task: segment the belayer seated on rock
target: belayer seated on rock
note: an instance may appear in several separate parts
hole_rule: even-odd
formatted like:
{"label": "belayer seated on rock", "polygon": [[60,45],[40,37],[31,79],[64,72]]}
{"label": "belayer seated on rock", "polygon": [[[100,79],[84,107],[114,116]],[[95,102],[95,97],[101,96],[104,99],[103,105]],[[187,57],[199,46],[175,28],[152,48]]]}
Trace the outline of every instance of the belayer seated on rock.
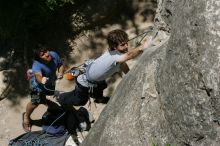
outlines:
{"label": "belayer seated on rock", "polygon": [[90,63],[87,67],[85,73],[84,73],[80,75],[76,78],[76,83],[75,90],[71,91],[72,92],[63,93],[58,96],[57,95],[57,100],[61,105],[66,106],[82,106],[86,104],[89,99],[89,97],[96,99],[93,101],[98,102],[107,103],[107,102],[109,98],[103,96],[103,91],[107,86],[106,82],[105,81],[107,78],[112,76],[113,74],[122,70],[125,74],[129,71],[129,67],[126,63],[126,61],[134,58],[143,52],[144,49],[148,47],[148,42],[146,42],[138,47],[134,49],[128,50],[128,36],[126,32],[122,30],[118,29],[117,29],[110,32],[109,33],[107,37],[107,40],[109,47],[108,51],[107,51],[102,55]]}

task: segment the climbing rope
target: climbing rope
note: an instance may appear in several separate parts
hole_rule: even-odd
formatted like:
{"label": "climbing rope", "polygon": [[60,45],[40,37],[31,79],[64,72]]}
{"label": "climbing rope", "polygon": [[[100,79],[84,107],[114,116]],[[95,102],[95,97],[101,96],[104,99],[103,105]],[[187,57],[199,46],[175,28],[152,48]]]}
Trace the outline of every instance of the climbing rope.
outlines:
{"label": "climbing rope", "polygon": [[153,32],[154,28],[155,27],[151,26],[147,29],[148,30],[144,32],[138,35],[137,35],[134,37],[128,40],[128,42],[133,40],[143,35],[143,37],[141,37],[141,39],[136,43],[136,47],[140,45],[143,40],[149,33]]}

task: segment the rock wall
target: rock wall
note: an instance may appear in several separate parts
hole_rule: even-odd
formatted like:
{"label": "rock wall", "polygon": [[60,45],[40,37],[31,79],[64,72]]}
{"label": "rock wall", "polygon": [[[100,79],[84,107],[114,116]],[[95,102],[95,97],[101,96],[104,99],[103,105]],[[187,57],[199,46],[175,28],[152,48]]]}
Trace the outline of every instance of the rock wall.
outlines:
{"label": "rock wall", "polygon": [[165,142],[173,138],[166,134],[171,130],[167,128],[168,124],[164,118],[159,96],[156,90],[156,73],[158,69],[159,65],[163,59],[165,55],[165,48],[168,37],[160,31],[158,35],[163,36],[163,38],[159,37],[157,39],[157,46],[154,45],[146,51],[137,59],[137,63],[129,73],[125,76],[121,82],[105,108],[102,112],[98,120],[93,127],[83,143],[82,146],[101,146],[105,145],[114,146],[121,146],[136,145],[142,146],[156,144],[162,139]]}
{"label": "rock wall", "polygon": [[171,31],[171,36],[166,51],[166,56],[160,67],[157,80],[158,90],[163,106],[164,115],[175,139],[179,145],[220,145],[219,128],[218,124],[220,116],[219,117],[220,111],[219,105],[220,100],[219,95],[219,79],[220,67],[219,69],[220,62],[219,58],[220,36],[220,10],[219,12],[220,2],[212,0],[192,1],[185,1],[174,2],[173,0],[171,8],[167,8],[171,15],[170,19],[169,19]]}
{"label": "rock wall", "polygon": [[220,2],[215,0],[198,0],[194,1],[190,0],[174,1],[176,0],[159,0],[158,5],[157,16],[155,20],[157,35],[152,46],[145,51],[137,61],[136,65],[133,68],[123,79],[109,102],[92,129],[82,144],[82,146],[140,146],[151,146],[155,145],[162,146],[166,145],[187,146],[216,146],[220,145],[219,125],[220,121],[220,101],[219,94],[220,78],[219,80],[220,68],[219,52],[220,46],[220,10],[219,12]]}

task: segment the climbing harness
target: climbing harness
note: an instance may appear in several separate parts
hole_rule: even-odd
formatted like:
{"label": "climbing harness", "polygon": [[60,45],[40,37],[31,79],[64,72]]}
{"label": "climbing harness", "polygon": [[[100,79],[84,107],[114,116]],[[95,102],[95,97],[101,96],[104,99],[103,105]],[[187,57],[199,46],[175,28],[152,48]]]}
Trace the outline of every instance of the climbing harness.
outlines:
{"label": "climbing harness", "polygon": [[77,66],[74,66],[72,67],[68,70],[64,72],[64,78],[68,80],[72,80],[81,74],[85,73],[87,68],[89,65],[90,64],[94,61],[94,59],[91,59],[87,60],[83,63]]}
{"label": "climbing harness", "polygon": [[87,92],[91,95],[92,95],[94,87],[97,87],[97,83],[90,80],[89,73],[88,75],[88,70],[89,70],[91,66],[94,61],[91,62],[87,65],[85,73],[87,81],[88,81],[88,85],[89,91]]}
{"label": "climbing harness", "polygon": [[[64,73],[65,75],[64,74],[65,79],[70,80],[72,80],[77,77],[81,74],[85,74],[86,78],[87,79],[83,79],[86,80],[88,83],[88,92],[90,97],[92,96],[93,90],[96,86],[97,88],[97,83],[87,80],[89,79],[87,72],[87,70],[90,68],[91,64],[96,60],[94,59],[90,59],[88,60],[87,60],[83,63],[77,66],[75,66],[71,68]],[[88,107],[90,110],[91,104],[92,103],[90,98],[89,97],[89,102]],[[96,105],[95,106],[96,108]]]}

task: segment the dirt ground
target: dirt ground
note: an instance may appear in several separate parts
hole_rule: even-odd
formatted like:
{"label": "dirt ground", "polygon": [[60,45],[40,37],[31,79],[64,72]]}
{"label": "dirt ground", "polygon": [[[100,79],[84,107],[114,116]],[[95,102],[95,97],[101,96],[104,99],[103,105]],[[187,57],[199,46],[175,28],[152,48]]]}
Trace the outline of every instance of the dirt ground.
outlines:
{"label": "dirt ground", "polygon": [[[24,113],[26,104],[29,100],[28,96],[27,98],[22,99],[21,104],[13,107],[11,107],[11,102],[6,99],[0,102],[0,110],[1,118],[0,123],[1,127],[0,138],[0,146],[3,146],[8,145],[9,140],[14,138],[24,133],[24,132],[21,125],[22,125],[22,113],[23,111]],[[96,104],[96,107],[93,102],[91,105],[91,108],[88,108],[88,105],[85,105],[85,109],[86,107],[94,117],[96,121],[98,117],[105,105],[103,104]],[[57,83],[57,89],[59,89],[63,91],[70,91],[74,84],[73,81],[68,81],[64,79]],[[33,112],[32,117],[32,119],[40,119],[43,114],[46,110],[46,106],[42,105],[41,105]],[[41,130],[41,127],[33,126],[32,129],[32,131],[39,130]],[[51,97],[47,97],[52,100],[54,99]]]}
{"label": "dirt ground", "polygon": [[[0,146],[4,146],[8,145],[9,140],[14,138],[24,133],[23,129],[22,128],[22,114],[25,110],[26,105],[30,99],[27,95],[26,97],[21,97],[20,100],[20,104],[16,105],[12,104],[10,100],[6,99],[1,100],[0,105],[0,113],[1,117],[0,122]],[[78,38],[74,40],[68,40],[70,47],[71,45],[73,46],[72,57],[77,58],[78,58],[78,62],[72,65],[74,65],[81,64],[79,63],[89,58],[94,57],[94,53],[95,54],[101,54],[105,49],[102,48],[107,48],[106,43],[105,41],[101,39],[97,39],[93,37],[87,37],[95,35],[95,32],[87,32]],[[69,91],[73,89],[74,89],[74,83],[73,81],[69,81],[65,79],[63,79],[57,82],[57,90],[64,91]],[[113,79],[109,80],[108,79],[109,84],[109,88],[105,91],[105,95],[110,96],[111,96],[121,79],[120,75],[116,75]],[[104,104],[96,104],[97,108],[93,103],[91,107],[89,110],[88,105],[84,106],[91,112],[95,119],[96,120],[98,119],[99,115],[105,106]],[[40,105],[33,113],[32,115],[32,119],[40,119],[42,115],[46,110],[46,108],[44,105]],[[100,47],[95,53],[93,52],[95,51],[87,48],[92,44],[89,44],[90,40],[88,39],[94,39],[99,45],[100,41],[103,45],[101,49]],[[149,26],[153,24],[152,23],[146,22],[147,23],[142,23],[138,29],[143,30]],[[115,28],[120,28],[119,26],[115,25],[102,30],[105,34],[106,33]],[[129,33],[129,37],[131,38],[135,36],[134,29],[130,29],[126,31]],[[131,69],[133,64],[134,64],[135,60],[133,61],[129,61],[128,64]],[[34,126],[33,125],[32,130],[39,130],[42,128],[40,127]],[[5,87],[2,83],[0,88],[1,90]]]}

